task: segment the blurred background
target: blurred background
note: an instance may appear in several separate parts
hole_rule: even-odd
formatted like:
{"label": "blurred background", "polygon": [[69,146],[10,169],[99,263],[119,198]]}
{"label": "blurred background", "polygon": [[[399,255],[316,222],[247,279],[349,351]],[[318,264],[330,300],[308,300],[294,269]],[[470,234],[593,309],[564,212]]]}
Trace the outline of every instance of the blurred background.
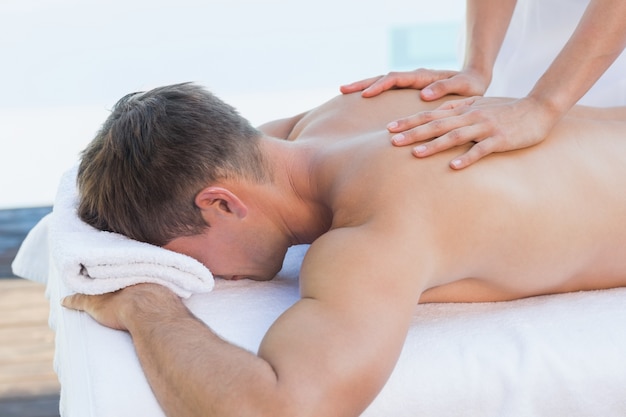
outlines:
{"label": "blurred background", "polygon": [[180,0],[175,2],[159,0],[1,0],[0,5],[0,93],[0,143],[2,147],[0,170],[0,209],[48,205],[52,203],[60,175],[76,161],[79,153],[91,139],[117,99],[130,92],[183,81],[195,81],[206,86],[256,124],[272,119],[294,115],[338,94],[338,85],[391,71],[421,67],[457,68],[458,35],[464,14],[464,0],[359,0],[319,0],[306,2],[298,0]]}

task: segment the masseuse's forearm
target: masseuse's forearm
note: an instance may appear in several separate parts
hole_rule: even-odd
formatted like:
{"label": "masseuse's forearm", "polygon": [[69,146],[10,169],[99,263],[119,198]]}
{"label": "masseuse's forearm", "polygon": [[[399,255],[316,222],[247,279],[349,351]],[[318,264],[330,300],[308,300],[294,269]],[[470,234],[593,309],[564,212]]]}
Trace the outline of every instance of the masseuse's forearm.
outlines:
{"label": "masseuse's forearm", "polygon": [[272,412],[272,400],[277,377],[267,362],[252,354],[220,339],[203,324],[189,313],[182,304],[178,306],[160,308],[161,312],[136,309],[126,316],[125,324],[131,334],[140,362],[155,395],[166,414],[172,417],[278,415]]}
{"label": "masseuse's forearm", "polygon": [[622,52],[626,43],[626,0],[592,0],[572,36],[546,72],[538,81],[528,96],[542,105],[547,112],[551,113],[556,121],[566,113],[595,83]]}
{"label": "masseuse's forearm", "polygon": [[516,0],[467,0],[466,7],[466,38],[464,68],[479,72],[484,75],[485,79],[491,80],[493,67],[506,33],[516,4]]}

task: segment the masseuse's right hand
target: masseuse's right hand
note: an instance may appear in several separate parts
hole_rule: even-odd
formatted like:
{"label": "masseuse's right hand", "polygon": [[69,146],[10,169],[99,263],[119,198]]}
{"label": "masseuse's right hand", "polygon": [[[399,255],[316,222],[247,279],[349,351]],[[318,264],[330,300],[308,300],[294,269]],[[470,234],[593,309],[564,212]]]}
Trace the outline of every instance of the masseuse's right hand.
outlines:
{"label": "masseuse's right hand", "polygon": [[369,78],[339,87],[341,92],[345,94],[362,91],[362,97],[372,97],[390,89],[405,88],[421,89],[420,95],[423,100],[430,101],[438,99],[449,94],[457,94],[467,96],[479,96],[484,94],[490,82],[489,78],[477,71],[466,69],[461,71],[443,70],[418,69],[413,71],[403,72],[391,72],[386,75]]}

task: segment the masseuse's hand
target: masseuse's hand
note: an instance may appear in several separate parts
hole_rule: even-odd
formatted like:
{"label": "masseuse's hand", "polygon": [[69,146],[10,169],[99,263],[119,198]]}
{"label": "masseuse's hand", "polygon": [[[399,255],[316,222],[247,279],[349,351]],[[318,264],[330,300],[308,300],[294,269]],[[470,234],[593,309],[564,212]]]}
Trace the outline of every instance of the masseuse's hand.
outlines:
{"label": "masseuse's hand", "polygon": [[490,79],[479,72],[467,69],[461,71],[419,69],[408,72],[391,72],[386,75],[369,78],[339,87],[341,92],[345,94],[362,91],[362,97],[373,97],[387,90],[397,88],[406,88],[419,89],[421,98],[426,101],[436,100],[446,95],[455,94],[470,96],[483,95],[489,85]]}
{"label": "masseuse's hand", "polygon": [[469,150],[451,161],[450,166],[455,169],[465,168],[487,155],[496,152],[503,152],[532,146],[542,141],[561,116],[538,101],[528,97],[520,99],[511,99],[472,97],[463,99],[449,101],[432,111],[423,112],[392,122],[388,126],[389,131],[396,134],[391,137],[393,145],[402,146],[423,142],[413,148],[413,154],[418,157],[425,157],[467,143],[476,142]]}
{"label": "masseuse's hand", "polygon": [[137,319],[144,320],[150,320],[163,319],[167,316],[175,316],[179,314],[186,314],[186,308],[177,295],[161,285],[153,284],[137,284],[115,292],[99,295],[92,295],[76,294],[66,297],[62,301],[62,305],[67,308],[86,312],[102,325],[119,330],[129,330],[129,323]]}

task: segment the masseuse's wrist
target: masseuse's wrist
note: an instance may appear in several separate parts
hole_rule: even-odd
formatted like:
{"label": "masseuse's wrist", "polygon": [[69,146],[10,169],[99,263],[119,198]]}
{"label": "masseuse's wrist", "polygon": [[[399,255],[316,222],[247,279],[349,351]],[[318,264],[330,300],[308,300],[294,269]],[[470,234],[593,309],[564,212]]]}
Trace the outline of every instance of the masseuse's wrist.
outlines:
{"label": "masseuse's wrist", "polygon": [[467,75],[472,82],[473,89],[480,92],[480,94],[470,92],[471,95],[484,95],[485,92],[490,84],[492,77],[492,70],[491,66],[487,65],[483,65],[472,63],[468,63],[461,68],[461,72]]}
{"label": "masseuse's wrist", "polygon": [[493,68],[495,61],[495,57],[485,52],[474,51],[469,53],[465,60],[461,71],[464,72],[471,73],[485,81],[485,85],[488,86],[492,80],[493,72]]}
{"label": "masseuse's wrist", "polygon": [[572,106],[566,101],[568,100],[560,99],[555,95],[545,94],[532,91],[528,96],[523,99],[527,100],[537,111],[534,113],[540,115],[542,119],[549,120],[552,125],[555,125],[567,112]]}
{"label": "masseuse's wrist", "polygon": [[527,96],[537,107],[541,109],[542,113],[550,117],[555,123],[559,120],[571,109],[578,99],[578,96],[573,95],[573,89],[558,78],[555,78],[551,73],[547,73],[542,76]]}

